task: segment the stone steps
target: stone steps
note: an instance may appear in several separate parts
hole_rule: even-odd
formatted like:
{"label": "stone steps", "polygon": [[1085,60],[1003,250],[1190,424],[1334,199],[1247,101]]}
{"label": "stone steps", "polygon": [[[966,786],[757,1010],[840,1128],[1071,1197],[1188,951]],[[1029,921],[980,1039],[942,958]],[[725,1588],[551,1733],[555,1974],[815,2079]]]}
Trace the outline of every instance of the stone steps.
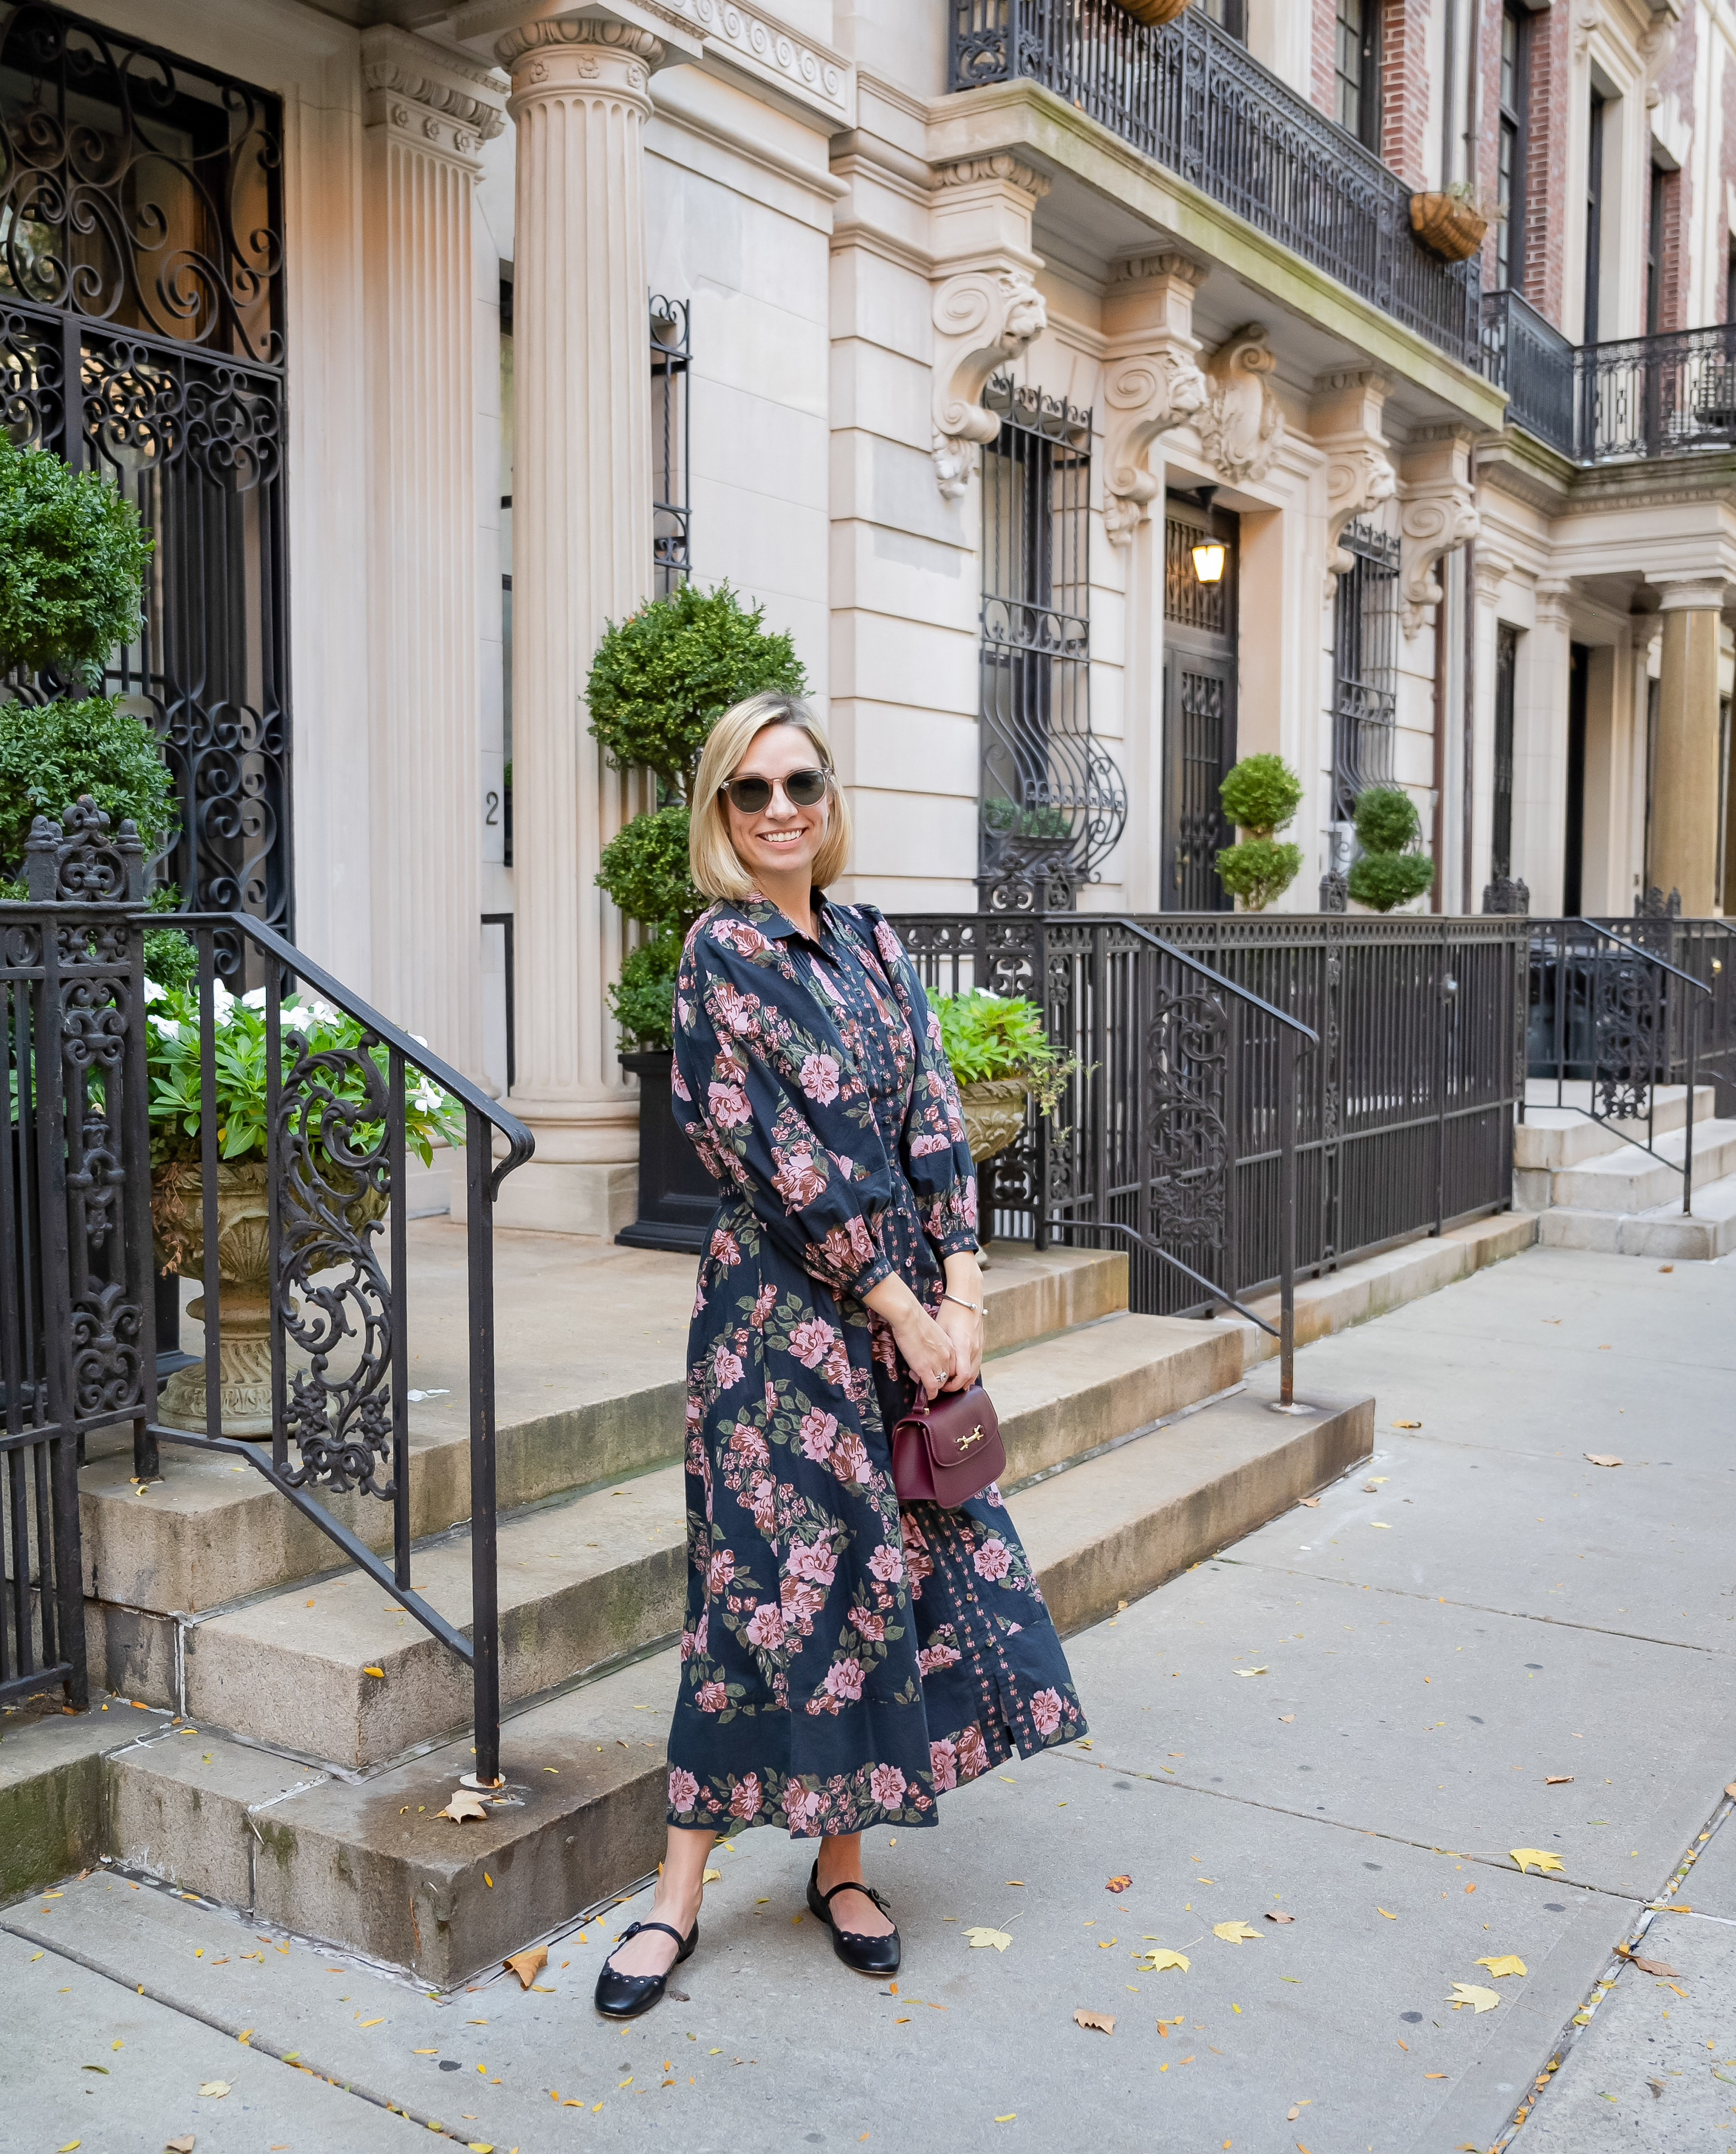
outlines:
{"label": "stone steps", "polygon": [[[1687,1151],[1687,1131],[1680,1128],[1657,1137],[1652,1152],[1629,1143],[1551,1174],[1550,1209],[1636,1213],[1680,1200],[1682,1186],[1682,1166]],[[1705,1119],[1696,1122],[1693,1147],[1695,1181],[1708,1186],[1736,1171],[1736,1120]]]}
{"label": "stone steps", "polygon": [[[1585,1111],[1592,1103],[1592,1087],[1581,1081],[1562,1087],[1563,1105],[1556,1105],[1556,1086],[1532,1080],[1527,1085],[1525,1117],[1514,1131],[1515,1197],[1525,1209],[1542,1211],[1552,1202],[1550,1176],[1627,1148],[1626,1140],[1646,1141],[1648,1124],[1643,1120],[1600,1123]],[[1656,1088],[1652,1130],[1657,1137],[1680,1131],[1687,1120],[1686,1086],[1667,1086]],[[1697,1124],[1713,1119],[1715,1110],[1713,1088],[1708,1084],[1696,1087],[1694,1113]]]}
{"label": "stone steps", "polygon": [[[663,1840],[665,1729],[679,1673],[676,1652],[664,1649],[513,1716],[503,1733],[508,1799],[482,1822],[457,1827],[436,1816],[472,1759],[465,1738],[356,1782],[293,1769],[259,1748],[208,1734],[164,1733],[103,1760],[100,1833],[115,1858],[246,1910],[252,1917],[399,1964],[429,1986],[448,1988],[651,1869]],[[1015,1513],[1047,1597],[1064,1631],[1095,1621],[1233,1541],[1368,1456],[1372,1446],[1372,1401],[1322,1400],[1307,1417],[1279,1417],[1244,1391],[1041,1481],[1015,1500]]]}
{"label": "stone steps", "polygon": [[1590,1250],[1672,1261],[1713,1261],[1736,1250],[1736,1174],[1727,1174],[1709,1185],[1701,1182],[1698,1156],[1692,1213],[1682,1212],[1678,1186],[1674,1199],[1639,1212],[1563,1207],[1544,1212],[1538,1222],[1538,1240],[1545,1246]]}
{"label": "stone steps", "polygon": [[[300,1585],[181,1625],[182,1708],[194,1719],[351,1771],[370,1769],[466,1724],[471,1708],[465,1668],[370,1580],[351,1571],[304,1592]],[[669,1636],[679,1629],[687,1586],[683,1470],[671,1464],[590,1494],[535,1507],[501,1521],[498,1542],[503,1698],[508,1702],[533,1696]],[[1242,1377],[1241,1337],[1228,1325],[1124,1314],[998,1356],[991,1380],[1008,1451],[1009,1488],[1233,1386]],[[455,1626],[469,1627],[469,1537],[458,1533],[416,1552],[416,1590]]]}

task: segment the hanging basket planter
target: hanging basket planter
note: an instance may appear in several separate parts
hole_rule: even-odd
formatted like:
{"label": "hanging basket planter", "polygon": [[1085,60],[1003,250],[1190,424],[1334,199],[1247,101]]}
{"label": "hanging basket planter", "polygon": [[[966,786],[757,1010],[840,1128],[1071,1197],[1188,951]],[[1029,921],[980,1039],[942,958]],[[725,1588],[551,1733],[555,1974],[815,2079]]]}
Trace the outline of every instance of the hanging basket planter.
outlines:
{"label": "hanging basket planter", "polygon": [[1119,0],[1124,11],[1143,25],[1162,28],[1178,19],[1192,3],[1192,0]]}
{"label": "hanging basket planter", "polygon": [[1468,198],[1447,191],[1413,193],[1409,202],[1412,228],[1423,244],[1450,263],[1468,259],[1482,247],[1490,220]]}

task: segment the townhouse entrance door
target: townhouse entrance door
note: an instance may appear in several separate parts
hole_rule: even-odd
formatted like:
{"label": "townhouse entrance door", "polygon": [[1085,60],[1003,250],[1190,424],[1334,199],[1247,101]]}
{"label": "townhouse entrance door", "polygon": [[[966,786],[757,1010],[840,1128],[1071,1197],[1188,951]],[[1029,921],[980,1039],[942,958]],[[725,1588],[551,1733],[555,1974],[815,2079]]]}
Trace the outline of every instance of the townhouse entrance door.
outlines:
{"label": "townhouse entrance door", "polygon": [[[1236,757],[1238,517],[1172,494],[1167,503],[1165,533],[1163,911],[1192,912],[1231,910],[1232,902],[1215,872],[1215,853],[1234,838],[1223,815],[1218,789]],[[1195,551],[1208,543],[1223,549],[1221,569],[1213,580],[1214,556]]]}

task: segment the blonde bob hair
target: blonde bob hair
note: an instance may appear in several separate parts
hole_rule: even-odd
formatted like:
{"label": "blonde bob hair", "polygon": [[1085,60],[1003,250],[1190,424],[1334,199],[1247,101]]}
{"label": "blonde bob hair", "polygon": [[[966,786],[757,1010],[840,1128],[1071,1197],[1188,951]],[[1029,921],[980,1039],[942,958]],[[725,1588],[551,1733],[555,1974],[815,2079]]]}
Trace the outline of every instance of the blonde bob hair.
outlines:
{"label": "blonde bob hair", "polygon": [[823,889],[845,871],[854,835],[847,799],[837,782],[835,762],[827,738],[812,707],[803,699],[776,692],[763,692],[734,705],[717,720],[707,737],[697,766],[690,823],[689,849],[692,880],[709,898],[739,901],[754,891],[754,880],[742,863],[732,840],[723,787],[734,773],[759,733],[772,725],[792,725],[804,731],[812,742],[817,763],[828,777],[829,824],[813,861],[812,882]]}

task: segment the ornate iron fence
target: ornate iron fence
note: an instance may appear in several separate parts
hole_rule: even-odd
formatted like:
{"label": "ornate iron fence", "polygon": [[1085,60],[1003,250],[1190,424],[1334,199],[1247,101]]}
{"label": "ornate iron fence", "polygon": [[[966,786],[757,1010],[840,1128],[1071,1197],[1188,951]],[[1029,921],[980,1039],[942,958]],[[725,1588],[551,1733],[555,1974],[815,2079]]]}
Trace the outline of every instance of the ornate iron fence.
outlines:
{"label": "ornate iron fence", "polygon": [[1131,1246],[1135,1309],[1191,1314],[1334,1268],[1361,1254],[1511,1206],[1514,1126],[1523,1092],[1528,923],[1522,921],[1167,915],[1151,920],[1033,911],[903,917],[894,922],[932,986],[943,993],[977,985],[1038,1000],[1051,1036],[1085,1063],[1051,1126],[1032,1118],[1012,1151],[990,1163],[983,1202],[999,1233],[1093,1243],[1111,1232]]}
{"label": "ornate iron fence", "polygon": [[1228,29],[1197,7],[1162,30],[1136,23],[1115,0],[954,0],[948,87],[956,92],[1023,78],[1037,82],[1468,365],[1478,361],[1478,263],[1448,264],[1421,246],[1410,226],[1408,186],[1369,150],[1261,65]]}
{"label": "ornate iron fence", "polygon": [[[103,684],[155,727],[176,783],[181,828],[159,871],[191,908],[241,912],[293,932],[290,853],[281,109],[276,98],[37,0],[0,1],[0,421],[18,446],[43,447],[112,478],[155,538],[140,641],[115,653]],[[226,932],[219,942],[226,975],[239,985],[240,941]]]}
{"label": "ornate iron fence", "polygon": [[[1710,1030],[1728,1083],[1735,1048],[1729,992],[1713,935],[1683,937],[1672,931],[1723,928],[1720,922],[1669,920],[1621,922],[1621,930],[1584,918],[1534,921],[1531,925],[1528,1057],[1529,1076],[1555,1085],[1554,1105],[1580,1112],[1682,1173],[1683,1213],[1692,1209],[1692,1146],[1678,1162],[1657,1152],[1657,1092],[1660,1086],[1685,1086],[1687,1127],[1693,1129],[1703,1047]],[[1701,961],[1707,978],[1672,961],[1677,949]],[[1586,1098],[1570,1097],[1569,1088],[1584,1085]]]}
{"label": "ornate iron fence", "polygon": [[1570,342],[1518,293],[1501,288],[1483,296],[1483,351],[1484,372],[1509,396],[1509,419],[1570,458],[1577,454],[1576,352]]}
{"label": "ornate iron fence", "polygon": [[[498,1779],[499,1702],[495,1544],[493,1205],[501,1181],[531,1153],[530,1133],[467,1080],[347,991],[263,923],[232,913],[193,913],[181,921],[197,947],[197,1157],[153,1180],[148,1029],[142,950],[143,855],[130,823],[115,837],[88,800],[58,824],[38,819],[26,856],[27,901],[0,904],[0,996],[13,1109],[11,1147],[0,1147],[0,1396],[5,1410],[0,1511],[8,1591],[0,1632],[0,1697],[63,1682],[75,1705],[86,1702],[76,1475],[82,1439],[97,1427],[131,1423],[135,1476],[155,1478],[162,1442],[227,1453],[258,1473],[473,1671],[478,1777]],[[468,1635],[421,1600],[412,1583],[406,1166],[407,1106],[432,1086],[463,1108],[467,1171],[472,1616]],[[239,951],[258,977],[265,1080],[263,1161],[226,1160],[220,1142],[217,1018],[227,957]],[[196,1250],[204,1295],[202,1376],[172,1407],[158,1396],[153,1287],[161,1240]],[[380,1556],[319,1501],[319,1492],[365,1493],[392,1506],[391,1554]],[[355,1022],[355,1044],[312,1046],[286,998],[294,988]],[[262,1393],[268,1437],[224,1432],[241,1391]]]}

